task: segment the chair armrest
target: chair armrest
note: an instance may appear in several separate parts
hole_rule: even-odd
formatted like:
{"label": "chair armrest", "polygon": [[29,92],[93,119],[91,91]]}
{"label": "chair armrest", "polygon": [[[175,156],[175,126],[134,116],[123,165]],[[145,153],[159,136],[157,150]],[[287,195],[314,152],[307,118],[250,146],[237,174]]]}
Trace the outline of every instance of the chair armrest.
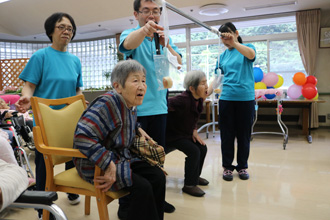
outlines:
{"label": "chair armrest", "polygon": [[16,199],[15,203],[24,203],[31,204],[31,203],[35,204],[39,204],[50,205],[54,203],[52,202],[58,200],[58,196],[56,192],[48,191],[50,192],[44,191],[30,191],[26,190]]}
{"label": "chair armrest", "polygon": [[67,148],[56,147],[50,146],[46,146],[42,138],[41,130],[39,126],[35,126],[34,128],[33,126],[34,139],[35,145],[38,151],[44,154],[48,154],[55,155],[73,157],[84,158],[88,158],[83,154],[77,149]]}

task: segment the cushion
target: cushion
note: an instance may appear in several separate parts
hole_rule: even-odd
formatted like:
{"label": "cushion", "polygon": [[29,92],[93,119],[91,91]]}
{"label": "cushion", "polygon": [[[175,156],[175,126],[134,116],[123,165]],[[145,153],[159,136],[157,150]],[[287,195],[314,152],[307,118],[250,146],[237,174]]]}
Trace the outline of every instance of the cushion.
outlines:
{"label": "cushion", "polygon": [[[82,179],[79,175],[75,167],[65,171],[58,174],[54,177],[54,181],[55,185],[60,185],[72,187],[77,188],[82,188],[90,191],[95,192],[95,188],[94,185]],[[123,190],[115,192],[111,191],[107,191],[106,195],[114,199],[117,199],[129,193]]]}
{"label": "cushion", "polygon": [[20,96],[21,95],[13,94],[8,94],[6,95],[0,95],[0,99],[1,98],[7,103],[11,105],[14,104],[19,100]]}
{"label": "cushion", "polygon": [[0,99],[1,97],[5,102],[9,104],[11,110],[16,110],[15,106],[14,104],[20,99],[20,95],[14,94],[8,94],[6,95],[0,95]]}

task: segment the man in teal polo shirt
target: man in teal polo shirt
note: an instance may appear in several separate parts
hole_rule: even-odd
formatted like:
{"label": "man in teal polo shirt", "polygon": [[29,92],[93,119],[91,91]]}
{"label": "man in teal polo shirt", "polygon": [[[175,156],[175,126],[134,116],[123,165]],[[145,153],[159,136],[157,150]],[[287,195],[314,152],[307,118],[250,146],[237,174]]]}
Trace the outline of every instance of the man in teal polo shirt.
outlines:
{"label": "man in teal polo shirt", "polygon": [[[138,121],[141,125],[142,129],[160,145],[165,146],[165,137],[167,113],[167,90],[158,90],[157,75],[156,77],[153,55],[156,54],[156,49],[154,37],[154,33],[159,33],[160,51],[163,54],[163,48],[165,45],[164,35],[162,26],[156,25],[160,22],[161,9],[154,1],[148,0],[134,0],[134,15],[139,24],[136,28],[126,30],[121,34],[120,39],[119,51],[123,53],[126,59],[129,58],[136,60],[144,66],[147,72],[146,77],[147,91],[142,105],[137,107]],[[177,47],[172,42],[170,38],[167,48],[172,55],[176,56],[179,64],[182,64],[181,55]],[[165,212],[172,212],[176,209],[171,205],[165,202]],[[121,199],[118,215],[120,217],[121,210],[125,206]]]}

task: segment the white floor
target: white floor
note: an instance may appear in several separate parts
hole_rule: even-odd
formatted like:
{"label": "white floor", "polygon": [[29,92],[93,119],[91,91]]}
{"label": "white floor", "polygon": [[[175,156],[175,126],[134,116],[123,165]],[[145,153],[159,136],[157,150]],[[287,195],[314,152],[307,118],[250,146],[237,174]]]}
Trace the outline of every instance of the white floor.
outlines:
{"label": "white floor", "polygon": [[[198,198],[182,193],[183,180],[184,154],[178,151],[174,151],[167,156],[165,168],[169,174],[167,181],[167,201],[175,205],[176,211],[171,214],[165,214],[165,220],[216,220],[220,219],[233,220],[311,220],[330,220],[330,128],[321,128],[312,131],[313,143],[309,144],[298,128],[289,128],[289,142],[286,150],[283,150],[283,137],[273,135],[258,135],[252,140],[249,162],[250,179],[246,181],[239,180],[236,172],[233,181],[229,182],[222,180],[222,174],[220,144],[220,138],[218,133],[213,139],[212,134],[207,140],[205,133],[201,134],[208,146],[208,152],[203,171],[202,176],[210,181],[209,186],[202,187],[206,194],[203,198]],[[68,204],[65,194],[59,193],[59,199],[55,202],[64,210],[69,220],[90,220],[98,219],[98,215],[95,200],[92,200],[92,210],[90,216],[84,216],[84,202],[74,207]],[[36,211],[32,209],[10,209],[4,219],[37,219]],[[114,201],[109,205],[110,219],[117,220],[118,201]]]}

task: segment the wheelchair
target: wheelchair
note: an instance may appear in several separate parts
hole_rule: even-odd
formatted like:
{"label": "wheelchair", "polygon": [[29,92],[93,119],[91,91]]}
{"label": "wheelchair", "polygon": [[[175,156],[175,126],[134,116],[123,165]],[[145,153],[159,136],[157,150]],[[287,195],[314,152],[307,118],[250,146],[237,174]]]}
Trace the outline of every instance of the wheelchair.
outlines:
{"label": "wheelchair", "polygon": [[8,111],[4,111],[0,116],[0,127],[4,130],[11,132],[13,137],[11,141],[11,145],[13,148],[14,154],[19,166],[23,167],[27,172],[29,177],[35,178],[29,162],[29,160],[25,150],[23,149],[26,147],[34,152],[35,148],[33,137],[33,134],[30,127],[26,123],[25,119],[22,115],[18,115],[18,112],[12,112],[12,117],[5,119],[5,116]]}

